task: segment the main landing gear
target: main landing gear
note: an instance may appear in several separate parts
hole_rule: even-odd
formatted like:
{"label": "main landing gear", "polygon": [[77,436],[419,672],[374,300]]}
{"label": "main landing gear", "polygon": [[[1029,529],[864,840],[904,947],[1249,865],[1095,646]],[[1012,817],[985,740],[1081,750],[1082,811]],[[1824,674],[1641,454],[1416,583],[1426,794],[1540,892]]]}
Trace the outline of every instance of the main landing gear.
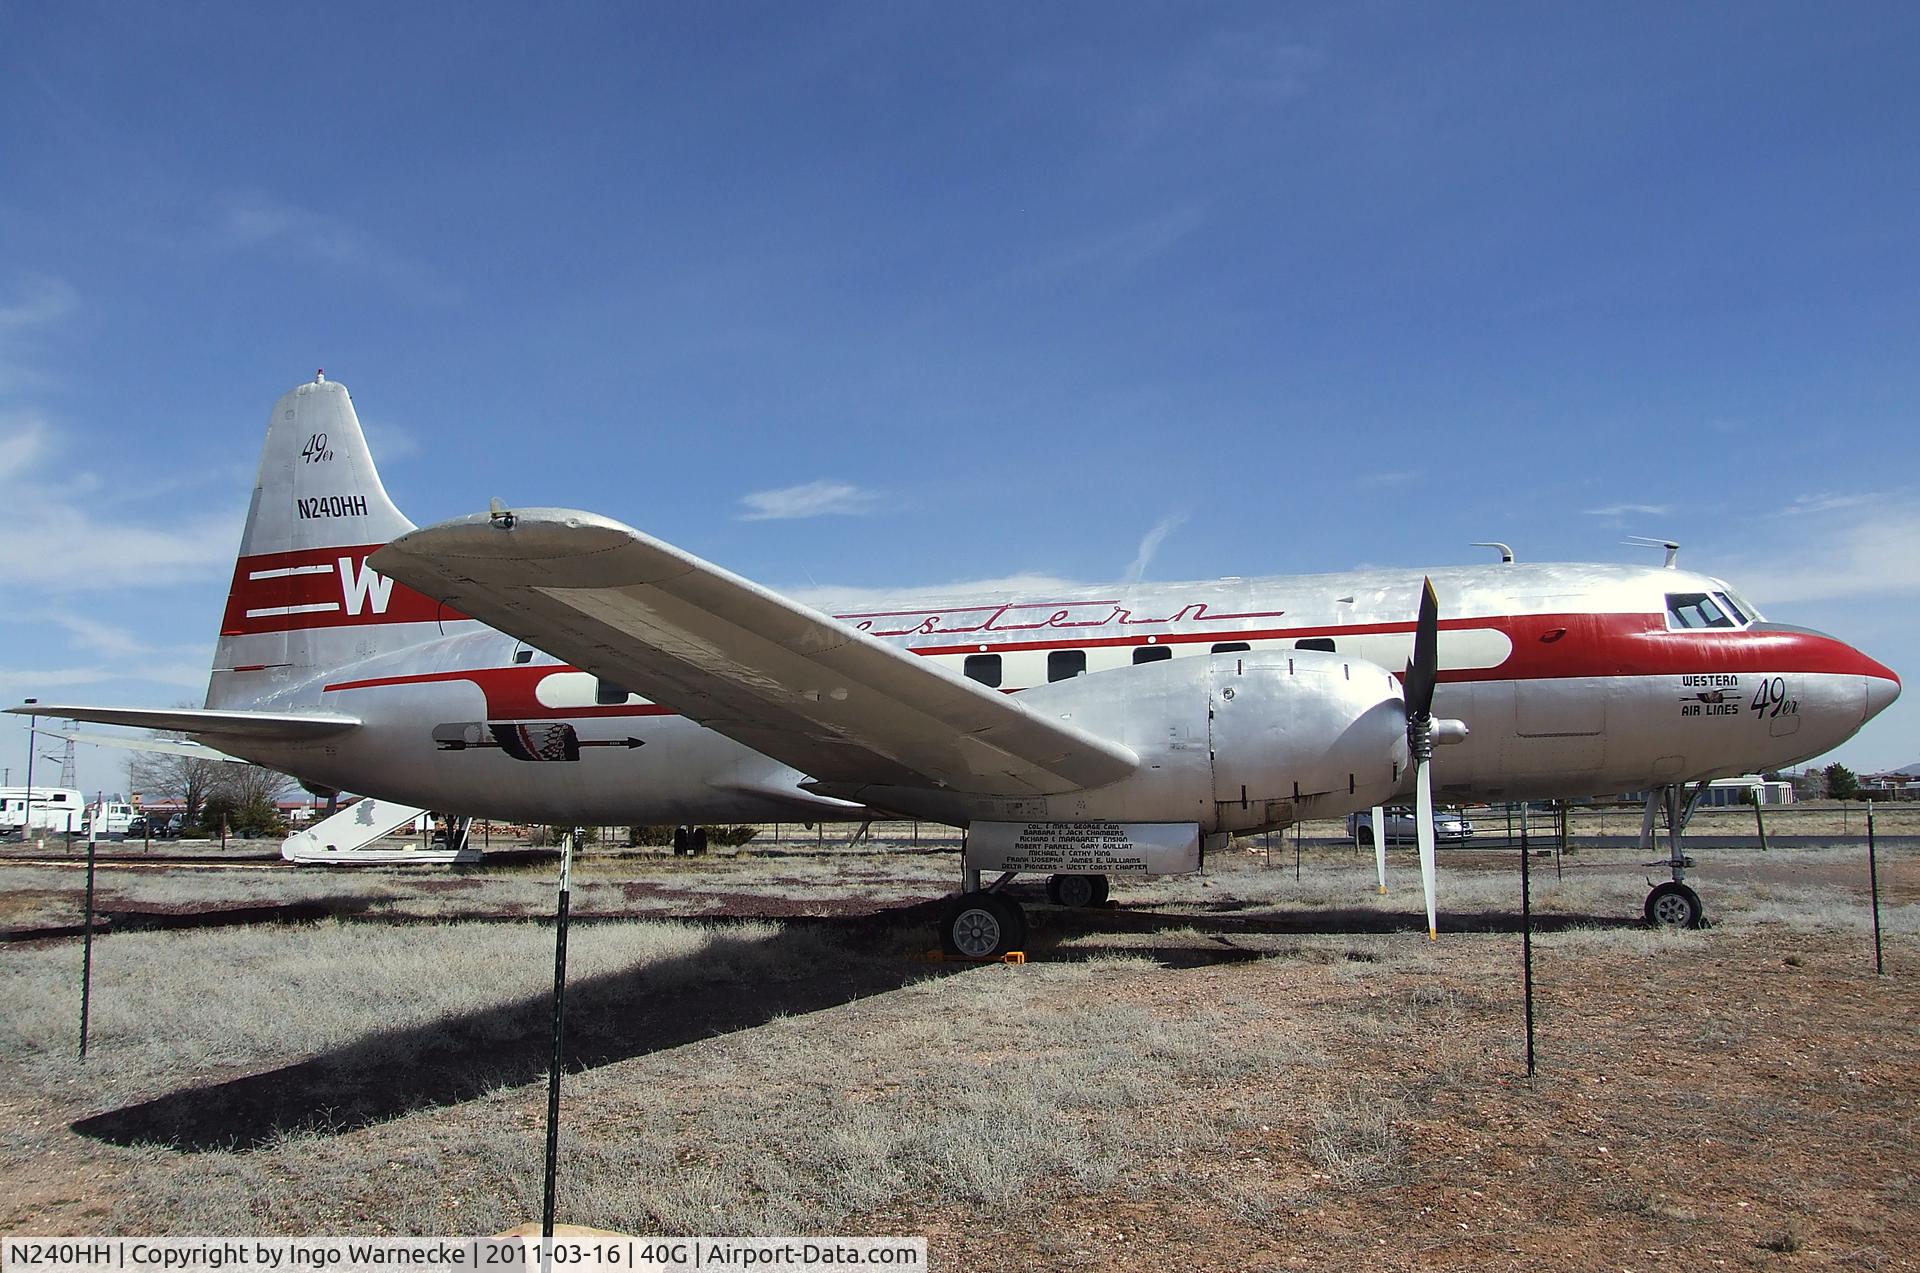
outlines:
{"label": "main landing gear", "polygon": [[1656,788],[1649,793],[1643,818],[1641,848],[1650,853],[1656,846],[1656,818],[1664,811],[1668,830],[1669,854],[1666,862],[1671,874],[1671,880],[1652,886],[1645,903],[1644,914],[1649,926],[1675,928],[1699,928],[1704,922],[1704,909],[1698,894],[1685,883],[1685,872],[1693,864],[1683,851],[1683,831],[1709,784],[1702,780],[1689,793],[1685,785],[1670,785]]}
{"label": "main landing gear", "polygon": [[987,889],[976,889],[962,894],[950,904],[941,925],[942,947],[949,957],[980,960],[996,959],[1010,951],[1021,948],[1027,929],[1024,913],[1018,902]]}
{"label": "main landing gear", "polygon": [[1084,908],[1102,905],[1109,899],[1109,878],[1103,874],[1055,874],[1049,876],[1046,887],[1049,901],[1056,905],[1074,908]]}
{"label": "main landing gear", "polygon": [[[1025,940],[1027,928],[1023,907],[1000,891],[1015,878],[1017,872],[1006,872],[983,888],[980,871],[968,869],[965,874],[965,891],[949,903],[941,922],[942,947],[949,957],[979,960],[995,959],[1021,947]],[[1103,905],[1109,896],[1109,881],[1104,874],[1053,874],[1047,880],[1047,897],[1052,904],[1076,908]]]}
{"label": "main landing gear", "polygon": [[708,847],[708,835],[705,827],[691,827],[682,825],[675,827],[673,834],[673,851],[675,856],[692,855],[698,856],[706,854]]}

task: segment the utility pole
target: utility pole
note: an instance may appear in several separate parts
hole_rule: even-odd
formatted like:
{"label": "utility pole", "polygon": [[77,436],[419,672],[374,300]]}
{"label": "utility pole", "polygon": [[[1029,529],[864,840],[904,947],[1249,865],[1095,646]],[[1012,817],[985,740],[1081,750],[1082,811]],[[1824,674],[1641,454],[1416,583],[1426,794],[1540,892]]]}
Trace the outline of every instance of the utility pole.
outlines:
{"label": "utility pole", "polygon": [[[21,837],[24,846],[32,832],[33,781],[33,769],[35,754],[37,750],[37,715],[30,718],[30,740],[26,782],[26,790]],[[24,699],[26,705],[38,704],[36,698]]]}

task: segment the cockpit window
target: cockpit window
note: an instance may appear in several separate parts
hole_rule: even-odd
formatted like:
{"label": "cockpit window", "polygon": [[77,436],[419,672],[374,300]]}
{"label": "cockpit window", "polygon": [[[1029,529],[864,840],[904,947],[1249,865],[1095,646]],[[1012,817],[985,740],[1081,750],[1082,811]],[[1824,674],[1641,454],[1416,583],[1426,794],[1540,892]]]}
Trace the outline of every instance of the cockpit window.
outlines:
{"label": "cockpit window", "polygon": [[1725,592],[1717,592],[1712,594],[1714,600],[1720,603],[1724,611],[1732,618],[1736,625],[1743,626],[1750,622],[1750,617],[1744,613],[1741,607],[1735,603],[1730,594]]}
{"label": "cockpit window", "polygon": [[1743,623],[1761,622],[1764,618],[1749,600],[1730,587],[1723,585],[1716,595],[1724,597],[1731,605],[1735,612],[1743,616]]}
{"label": "cockpit window", "polygon": [[1705,629],[1732,628],[1739,625],[1727,612],[1726,608],[1711,595],[1706,593],[1676,593],[1665,595],[1670,625],[1680,629]]}

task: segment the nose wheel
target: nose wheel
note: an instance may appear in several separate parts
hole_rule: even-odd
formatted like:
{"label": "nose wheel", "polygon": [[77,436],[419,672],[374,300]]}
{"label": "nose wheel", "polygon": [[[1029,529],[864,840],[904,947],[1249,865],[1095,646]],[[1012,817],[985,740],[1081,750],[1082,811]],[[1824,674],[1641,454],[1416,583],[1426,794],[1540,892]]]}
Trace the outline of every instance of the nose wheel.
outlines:
{"label": "nose wheel", "polygon": [[1649,926],[1694,929],[1704,924],[1704,909],[1697,893],[1684,882],[1687,869],[1694,864],[1682,847],[1685,828],[1708,786],[1707,780],[1700,780],[1690,794],[1683,784],[1659,786],[1649,792],[1643,816],[1640,842],[1643,850],[1650,851],[1655,847],[1658,820],[1664,814],[1668,835],[1669,854],[1665,863],[1648,863],[1668,866],[1672,879],[1652,887],[1643,910]]}
{"label": "nose wheel", "polygon": [[995,959],[1022,946],[1027,931],[1024,912],[1017,902],[983,889],[962,894],[950,904],[941,924],[942,947],[950,957],[977,960]]}
{"label": "nose wheel", "polygon": [[1690,887],[1682,883],[1670,881],[1656,886],[1649,894],[1645,904],[1645,917],[1649,925],[1657,927],[1694,929],[1700,927],[1704,919],[1704,912],[1700,898]]}

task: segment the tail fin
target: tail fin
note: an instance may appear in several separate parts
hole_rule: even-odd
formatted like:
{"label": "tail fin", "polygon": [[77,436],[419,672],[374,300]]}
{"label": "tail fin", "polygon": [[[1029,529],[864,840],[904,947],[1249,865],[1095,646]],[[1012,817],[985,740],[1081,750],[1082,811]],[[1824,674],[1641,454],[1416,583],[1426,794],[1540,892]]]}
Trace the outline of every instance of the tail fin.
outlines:
{"label": "tail fin", "polygon": [[315,672],[438,636],[440,621],[460,617],[366,567],[366,555],[415,526],[392,504],[379,478],[346,387],[321,376],[286,393],[274,406],[232,583],[207,696],[208,708],[241,708],[284,686],[309,679]]}

